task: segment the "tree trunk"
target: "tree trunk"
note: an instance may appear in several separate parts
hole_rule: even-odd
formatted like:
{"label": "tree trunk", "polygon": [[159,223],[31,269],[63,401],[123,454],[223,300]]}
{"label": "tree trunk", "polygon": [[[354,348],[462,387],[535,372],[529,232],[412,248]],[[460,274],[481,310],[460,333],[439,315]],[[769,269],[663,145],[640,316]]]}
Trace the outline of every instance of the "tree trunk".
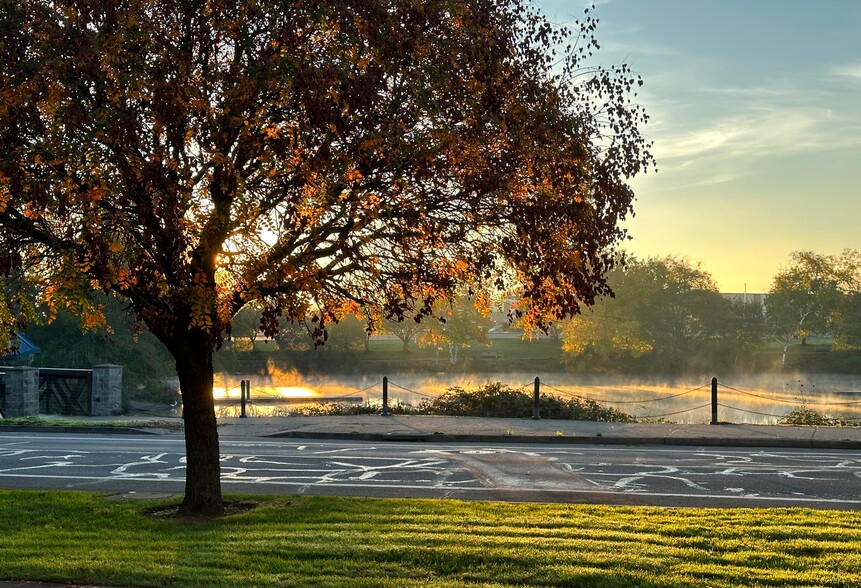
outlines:
{"label": "tree trunk", "polygon": [[213,374],[212,351],[205,336],[191,334],[183,344],[176,347],[175,357],[183,404],[186,454],[186,478],[185,495],[181,508],[183,514],[214,516],[222,514],[223,505],[220,481],[220,455],[213,395]]}
{"label": "tree trunk", "polygon": [[449,347],[449,360],[451,365],[453,366],[457,364],[458,355],[459,347],[453,344],[449,344],[448,349]]}

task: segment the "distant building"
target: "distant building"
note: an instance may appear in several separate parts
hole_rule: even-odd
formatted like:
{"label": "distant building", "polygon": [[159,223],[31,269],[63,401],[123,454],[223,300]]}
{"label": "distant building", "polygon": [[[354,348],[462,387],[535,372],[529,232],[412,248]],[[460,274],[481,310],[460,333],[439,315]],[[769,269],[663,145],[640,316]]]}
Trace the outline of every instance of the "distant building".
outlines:
{"label": "distant building", "polygon": [[721,293],[721,296],[735,303],[754,304],[758,304],[762,309],[764,313],[765,311],[766,300],[769,294],[761,293],[743,293]]}
{"label": "distant building", "polygon": [[0,360],[18,360],[41,352],[40,348],[23,334],[17,334],[17,343],[13,345],[13,349],[4,354],[0,352]]}

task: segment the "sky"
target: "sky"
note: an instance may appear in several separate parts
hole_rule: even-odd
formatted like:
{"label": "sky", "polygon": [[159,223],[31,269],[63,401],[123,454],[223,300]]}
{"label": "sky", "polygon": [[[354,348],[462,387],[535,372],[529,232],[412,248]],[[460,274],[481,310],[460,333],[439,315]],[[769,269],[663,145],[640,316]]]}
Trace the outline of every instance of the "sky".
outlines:
{"label": "sky", "polygon": [[[593,61],[605,65],[628,63],[645,81],[637,99],[652,119],[643,129],[652,141],[659,172],[636,177],[631,183],[636,194],[635,217],[625,224],[632,238],[622,247],[640,258],[671,255],[684,258],[710,272],[722,292],[767,292],[775,275],[789,263],[792,251],[804,250],[836,255],[845,249],[861,249],[861,0],[604,0],[597,3],[599,51]],[[570,22],[582,14],[583,0],[536,0],[537,5],[556,23]]]}

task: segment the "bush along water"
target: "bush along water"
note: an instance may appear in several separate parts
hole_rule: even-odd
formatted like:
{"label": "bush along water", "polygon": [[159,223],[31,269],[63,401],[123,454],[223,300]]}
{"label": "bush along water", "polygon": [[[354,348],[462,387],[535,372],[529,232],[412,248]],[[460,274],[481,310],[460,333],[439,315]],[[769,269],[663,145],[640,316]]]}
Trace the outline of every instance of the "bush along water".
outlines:
{"label": "bush along water", "polygon": [[[442,396],[422,400],[417,405],[397,404],[388,407],[391,414],[416,415],[463,416],[505,418],[522,418],[531,417],[533,413],[533,394],[496,382],[486,384],[471,391],[460,387],[449,387]],[[588,399],[568,398],[542,394],[539,398],[539,415],[547,419],[582,420],[604,422],[636,422],[633,416]],[[338,415],[377,414],[382,408],[377,404],[351,405],[338,403],[326,405],[290,408],[281,414],[288,415],[307,415],[311,416]]]}
{"label": "bush along water", "polygon": [[803,407],[792,411],[781,419],[780,424],[798,426],[827,426],[831,427],[838,426],[859,426],[861,423],[856,419],[846,419],[831,417],[808,407]]}

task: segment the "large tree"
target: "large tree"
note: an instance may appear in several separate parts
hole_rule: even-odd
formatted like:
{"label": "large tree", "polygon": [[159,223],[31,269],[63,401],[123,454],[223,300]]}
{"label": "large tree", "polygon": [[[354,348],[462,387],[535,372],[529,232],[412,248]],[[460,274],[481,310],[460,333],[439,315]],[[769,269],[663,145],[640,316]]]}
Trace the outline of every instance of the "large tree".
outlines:
{"label": "large tree", "polygon": [[615,269],[609,276],[616,297],[602,301],[591,310],[563,324],[563,349],[569,361],[578,356],[599,361],[648,356],[651,367],[675,371],[687,367],[709,366],[733,349],[758,341],[761,335],[753,326],[756,317],[744,317],[749,307],[735,306],[720,295],[711,275],[700,267],[682,259],[667,257],[642,260],[630,259],[626,268]]}
{"label": "large tree", "polygon": [[788,347],[796,338],[804,344],[809,336],[828,332],[833,328],[835,315],[843,302],[843,292],[852,278],[851,271],[847,274],[844,265],[852,261],[852,253],[848,251],[841,257],[807,251],[792,252],[790,263],[779,271],[773,279],[766,301],[766,309],[768,324],[772,337],[783,345],[782,366],[785,362]]}
{"label": "large tree", "polygon": [[[614,245],[625,235],[618,223],[630,212],[633,195],[626,180],[653,163],[639,128],[646,116],[629,99],[640,80],[625,67],[602,69],[584,67],[594,48],[595,19],[588,13],[575,31],[557,30],[521,0],[0,0],[0,268],[54,305],[90,312],[87,293],[94,286],[129,300],[137,316],[174,356],[184,405],[187,464],[184,511],[216,513],[222,509],[217,429],[212,396],[212,355],[239,310],[254,300],[263,303],[263,332],[274,335],[280,321],[312,317],[319,340],[332,320],[360,307],[372,317],[399,317],[406,311],[430,312],[434,302],[465,282],[502,289],[518,282],[527,320],[536,325],[571,314],[609,292],[604,274],[614,266]],[[18,290],[3,295],[5,324],[19,323],[28,308]]]}
{"label": "large tree", "polygon": [[783,359],[785,363],[787,348],[794,341],[800,339],[804,345],[808,336],[827,333],[835,335],[839,344],[849,345],[858,340],[858,302],[857,295],[861,289],[861,252],[847,248],[837,256],[807,251],[795,251],[790,256],[790,263],[779,271],[773,280],[766,303],[769,324],[773,337],[784,345]]}
{"label": "large tree", "polygon": [[398,319],[386,319],[382,321],[380,330],[385,333],[393,335],[402,342],[402,352],[406,354],[410,352],[409,347],[410,342],[420,337],[422,333],[427,330],[427,322],[421,321],[421,317],[403,316]]}
{"label": "large tree", "polygon": [[473,343],[489,346],[491,344],[488,334],[493,322],[490,317],[490,304],[483,292],[474,300],[463,295],[450,300],[441,300],[434,306],[434,315],[439,320],[431,320],[426,323],[428,327],[421,333],[419,340],[422,345],[431,345],[448,352],[450,365],[457,365],[459,351]]}

